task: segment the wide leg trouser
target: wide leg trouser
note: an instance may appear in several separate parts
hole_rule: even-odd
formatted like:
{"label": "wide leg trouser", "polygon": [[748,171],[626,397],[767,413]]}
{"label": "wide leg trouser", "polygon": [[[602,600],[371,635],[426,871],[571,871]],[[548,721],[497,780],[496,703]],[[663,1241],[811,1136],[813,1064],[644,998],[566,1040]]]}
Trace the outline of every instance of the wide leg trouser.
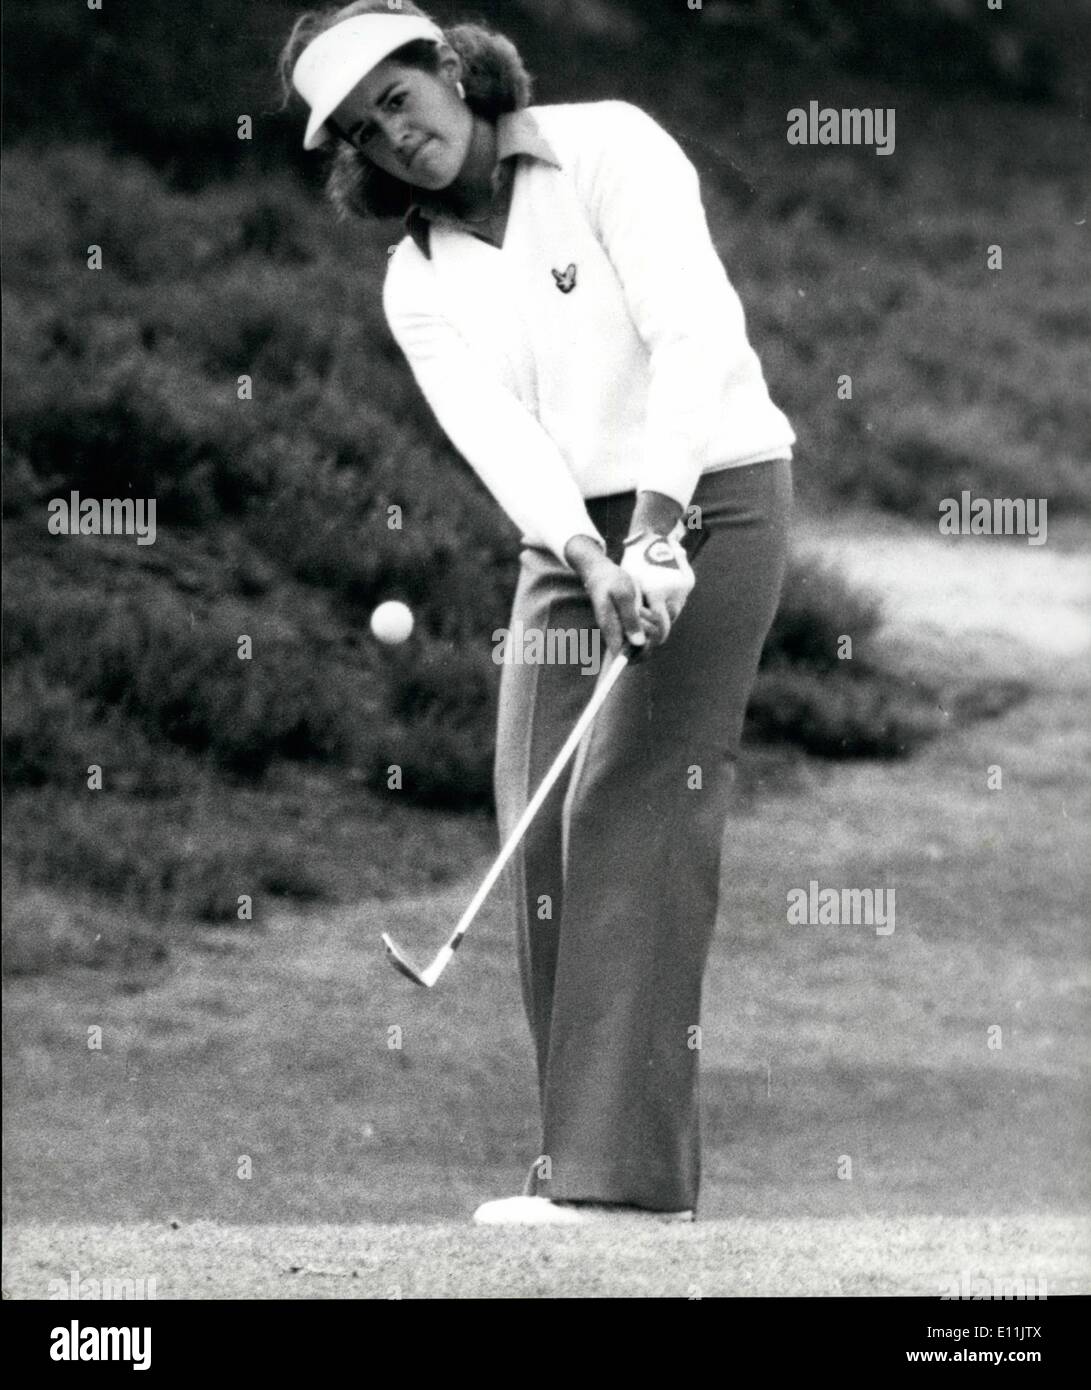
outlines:
{"label": "wide leg trouser", "polygon": [[[512,863],[522,993],[536,1048],[543,1140],[524,1190],[557,1199],[623,1203],[664,1212],[696,1208],[700,1170],[697,1037],[703,977],[717,914],[721,843],[746,705],[783,581],[792,486],[790,463],[779,459],[705,474],[692,500],[702,511],[695,587],[665,646],[624,672],[570,767],[535,820]],[[506,838],[591,694],[596,681],[582,664],[507,663],[502,672],[495,773],[500,835]],[[593,612],[579,579],[542,548],[526,547],[510,621],[512,633],[572,629],[596,632]],[[632,516],[633,493],[592,500],[588,509],[615,556]]]}

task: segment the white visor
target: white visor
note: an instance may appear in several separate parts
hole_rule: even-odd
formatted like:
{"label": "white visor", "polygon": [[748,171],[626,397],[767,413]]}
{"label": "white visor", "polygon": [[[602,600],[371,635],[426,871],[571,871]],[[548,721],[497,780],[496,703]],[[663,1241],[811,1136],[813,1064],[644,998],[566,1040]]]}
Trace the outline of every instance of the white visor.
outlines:
{"label": "white visor", "polygon": [[307,46],[295,64],[292,76],[293,85],[312,108],[304,139],[304,149],[315,149],[327,141],[331,134],[325,123],[332,113],[370,71],[402,46],[421,38],[441,43],[445,35],[432,22],[416,16],[380,13],[359,16],[345,20],[322,33]]}

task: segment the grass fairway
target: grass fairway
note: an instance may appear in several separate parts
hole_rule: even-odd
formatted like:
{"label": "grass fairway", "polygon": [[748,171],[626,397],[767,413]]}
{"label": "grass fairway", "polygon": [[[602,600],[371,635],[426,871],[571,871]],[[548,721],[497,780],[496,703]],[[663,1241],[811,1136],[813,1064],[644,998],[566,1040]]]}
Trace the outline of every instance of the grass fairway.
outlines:
{"label": "grass fairway", "polygon": [[[802,539],[886,587],[889,657],[939,687],[987,674],[1030,681],[1032,697],[1000,718],[955,727],[912,760],[804,766],[735,814],[726,827],[722,918],[706,984],[702,1042],[705,1162],[697,1227],[540,1233],[530,1237],[458,1225],[480,1200],[515,1192],[538,1146],[533,1075],[503,894],[493,897],[439,989],[416,991],[386,966],[378,939],[384,928],[422,957],[446,935],[488,864],[467,862],[464,882],[440,892],[343,909],[268,913],[251,929],[193,929],[154,973],[80,970],[14,981],[7,989],[5,1185],[9,1292],[41,1298],[51,1278],[156,1276],[161,1297],[498,1294],[931,1293],[963,1271],[990,1279],[1045,1278],[1051,1290],[1091,1292],[1091,1261],[1079,1214],[1088,1212],[1086,863],[1087,779],[1086,558],[1060,537],[1047,548],[967,546],[897,525],[870,535],[859,525],[804,529]],[[786,926],[786,891],[810,881],[897,889],[896,931]],[[986,788],[991,766],[1003,768],[1002,790]]]}
{"label": "grass fairway", "polygon": [[154,1279],[157,1298],[401,1298],[634,1296],[638,1297],[936,1295],[966,1272],[997,1278],[1034,1280],[1028,1290],[1046,1289],[1048,1296],[1087,1291],[1088,1234],[1057,1218],[947,1220],[923,1217],[901,1220],[871,1219],[758,1221],[746,1219],[707,1222],[685,1228],[626,1223],[598,1229],[521,1232],[449,1226],[221,1226],[206,1222],[177,1229],[162,1226],[22,1227],[9,1232],[3,1279],[6,1297],[48,1298],[51,1280],[121,1278]]}

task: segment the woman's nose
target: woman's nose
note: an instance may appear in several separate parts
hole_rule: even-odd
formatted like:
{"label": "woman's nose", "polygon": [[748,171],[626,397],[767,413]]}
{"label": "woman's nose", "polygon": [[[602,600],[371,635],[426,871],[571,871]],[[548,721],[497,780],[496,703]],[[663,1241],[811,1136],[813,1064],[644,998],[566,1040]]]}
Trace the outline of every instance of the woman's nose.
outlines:
{"label": "woman's nose", "polygon": [[413,138],[407,119],[399,113],[387,118],[385,125],[385,133],[389,144],[401,157],[413,146]]}

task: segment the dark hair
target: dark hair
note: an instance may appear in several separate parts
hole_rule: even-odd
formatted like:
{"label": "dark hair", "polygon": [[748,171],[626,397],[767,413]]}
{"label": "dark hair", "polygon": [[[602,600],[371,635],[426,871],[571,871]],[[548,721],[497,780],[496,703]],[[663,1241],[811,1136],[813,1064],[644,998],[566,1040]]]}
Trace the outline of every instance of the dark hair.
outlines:
{"label": "dark hair", "polygon": [[[466,103],[473,113],[494,123],[500,115],[528,106],[533,83],[514,44],[504,36],[477,23],[454,25],[444,31],[446,42],[462,59]],[[335,139],[328,147],[333,150],[326,176],[326,193],[340,216],[391,217],[405,214],[413,198],[411,186],[376,166],[345,140]],[[293,92],[290,75],[300,54],[317,36],[343,20],[371,13],[400,13],[431,19],[412,1],[356,0],[350,4],[306,12],[298,18],[280,54],[278,68],[286,105]],[[434,43],[419,39],[395,51],[390,57],[399,63],[434,73],[439,72],[439,51]]]}

